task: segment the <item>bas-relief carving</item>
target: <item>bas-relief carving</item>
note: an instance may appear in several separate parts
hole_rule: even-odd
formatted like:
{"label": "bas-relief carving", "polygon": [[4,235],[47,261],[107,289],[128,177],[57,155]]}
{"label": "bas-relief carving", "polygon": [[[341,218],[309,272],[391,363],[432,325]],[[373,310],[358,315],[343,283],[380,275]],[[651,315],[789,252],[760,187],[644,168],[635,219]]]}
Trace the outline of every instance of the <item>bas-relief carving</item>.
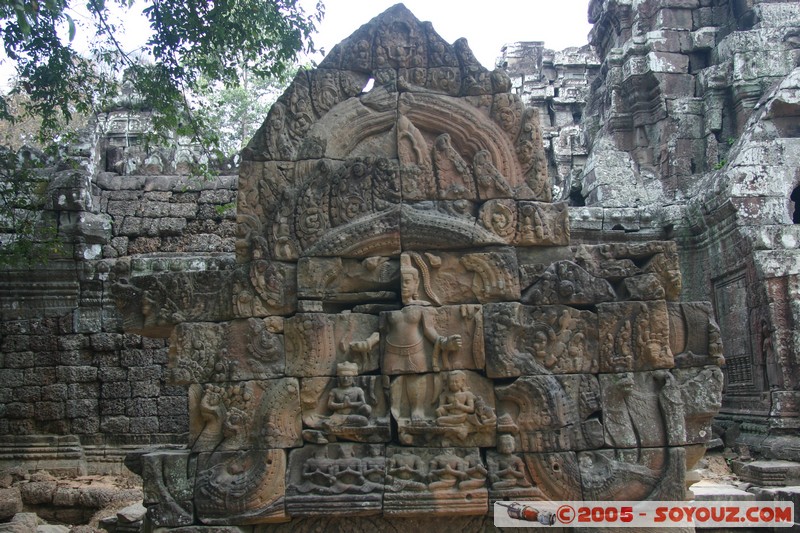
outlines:
{"label": "bas-relief carving", "polygon": [[354,313],[342,314],[300,313],[285,321],[284,331],[286,346],[286,374],[300,377],[327,376],[336,376],[336,365],[350,361],[358,365],[359,374],[375,371],[379,368],[378,340],[375,334],[378,330],[378,316]]}
{"label": "bas-relief carving", "polygon": [[[190,448],[178,458],[159,455],[149,463],[149,506],[162,527],[248,524],[322,515],[420,517],[488,514],[490,499],[682,499],[686,448],[707,442],[722,388],[720,335],[706,304],[673,304],[681,291],[676,246],[671,241],[571,246],[567,204],[553,204],[537,110],[523,108],[504,72],[483,70],[463,39],[451,46],[399,4],[336,47],[316,70],[299,73],[245,151],[239,196],[236,271],[170,280],[154,277],[118,286],[122,301],[134,288],[130,324],[141,331],[168,333],[177,322],[170,357],[173,381],[189,384]],[[376,81],[372,91],[361,92],[370,77]]]}
{"label": "bas-relief carving", "polygon": [[676,367],[682,368],[687,367],[702,366],[710,364],[724,366],[724,358],[722,348],[720,329],[713,317],[713,311],[709,302],[677,303],[668,302],[667,306],[669,318],[670,347],[674,355]]}
{"label": "bas-relief carving", "polygon": [[202,453],[198,456],[196,483],[194,491],[194,500],[198,518],[202,523],[210,525],[227,525],[281,522],[288,519],[284,506],[284,501],[286,470],[286,451],[277,449],[266,450],[244,450],[224,452]]}
{"label": "bas-relief carving", "polygon": [[483,323],[480,305],[464,305],[456,306],[433,307],[418,305],[411,305],[395,311],[380,313],[381,349],[381,372],[388,375],[434,372],[441,370],[464,369],[481,369],[484,365]]}
{"label": "bas-relief carving", "polygon": [[284,342],[282,333],[284,319],[280,317],[266,317],[235,320],[227,323],[186,323],[178,325],[173,331],[170,343],[171,370],[170,377],[172,382],[180,384],[252,380],[283,376],[285,367]]}
{"label": "bas-relief carving", "polygon": [[112,286],[112,295],[124,317],[124,327],[128,331],[155,337],[169,337],[172,329],[175,325],[183,322],[225,320],[233,318],[230,300],[231,288],[231,271],[203,271],[201,272],[179,272],[149,275],[120,280]]}
{"label": "bas-relief carving", "polygon": [[515,441],[513,435],[504,434],[497,437],[497,451],[489,450],[486,455],[488,470],[490,506],[494,501],[513,500],[543,500],[547,499],[545,495],[534,483],[525,462],[520,455],[515,453]]}
{"label": "bas-relief carving", "polygon": [[409,517],[439,515],[465,515],[484,514],[488,511],[487,470],[478,448],[409,448],[388,446],[386,452],[386,489],[384,495],[383,509],[384,515],[394,517]]}
{"label": "bas-relief carving", "polygon": [[[628,286],[620,291],[625,299],[665,299],[672,302],[680,298],[681,282],[676,243],[669,241],[652,241],[644,243],[617,243],[598,245],[582,245],[576,248],[575,262],[595,277],[603,278],[614,284],[623,282]],[[657,279],[664,293],[662,298],[654,297],[661,292],[654,286]],[[633,278],[641,275],[650,275],[638,280],[625,282],[625,278]]]}
{"label": "bas-relief carving", "polygon": [[488,231],[494,234],[508,244],[519,246],[562,246],[569,243],[568,209],[565,203],[552,204],[548,203],[524,201],[517,202],[510,200],[490,200],[481,206],[479,220],[482,226]]}
{"label": "bas-relief carving", "polygon": [[675,500],[680,501],[685,499],[684,475],[686,464],[684,448],[665,448],[661,447],[636,450],[608,450],[586,451],[577,454],[584,500],[623,500],[636,501],[648,499],[657,500]]}
{"label": "bas-relief carving", "polygon": [[310,257],[300,259],[298,263],[298,294],[300,298],[321,300],[335,302],[340,300],[356,302],[367,302],[375,299],[384,300],[389,299],[393,301],[397,299],[396,287],[398,286],[400,272],[399,261],[395,258],[381,257],[377,256],[359,260],[355,259]]}
{"label": "bas-relief carving", "polygon": [[607,303],[598,305],[600,356],[600,372],[618,372],[648,370],[662,368],[671,368],[675,365],[669,343],[669,320],[665,301],[646,302]]}
{"label": "bas-relief carving", "polygon": [[545,452],[593,449],[603,446],[603,427],[599,419],[600,407],[600,388],[595,376],[584,374],[578,375],[522,376],[509,386],[496,386],[498,432],[513,434],[522,452]]}
{"label": "bas-relief carving", "polygon": [[515,303],[484,305],[486,347],[487,375],[493,378],[512,377],[524,375],[575,373],[596,373],[599,369],[597,343],[597,317],[594,313],[565,306],[525,306]]}
{"label": "bas-relief carving", "polygon": [[560,261],[550,265],[532,285],[524,291],[521,299],[523,303],[538,305],[564,304],[569,305],[592,305],[616,300],[616,295],[612,287],[606,280],[592,276],[587,271],[571,261]]}
{"label": "bas-relief carving", "polygon": [[298,380],[294,378],[199,385],[194,383],[189,389],[189,440],[192,451],[225,451],[274,448],[289,448],[301,445],[301,416]]}
{"label": "bas-relief carving", "polygon": [[404,305],[436,305],[482,303],[497,301],[515,300],[519,298],[518,268],[515,254],[511,248],[497,248],[489,251],[472,253],[429,253],[404,252],[401,256],[401,289]]}
{"label": "bas-relief carving", "polygon": [[362,442],[389,442],[391,435],[388,395],[389,381],[388,376],[357,376],[357,366],[353,363],[340,363],[337,367],[337,378],[304,378],[301,384],[301,398],[304,428],[303,434],[305,441],[321,444],[343,440]]}
{"label": "bas-relief carving", "polygon": [[[682,408],[682,400],[678,397],[677,404],[673,403],[676,399],[670,388],[675,381],[658,374],[664,381],[658,380],[656,372],[628,372],[619,374],[601,374],[599,378],[602,391],[602,417],[608,446],[614,448],[637,448],[663,446],[667,441],[666,435],[667,425],[678,426],[681,422],[671,415],[675,414],[680,418],[680,413],[674,412]],[[673,431],[681,431],[676,427]]]}
{"label": "bas-relief carving", "polygon": [[490,381],[474,372],[456,370],[437,374],[410,374],[398,376],[392,379],[391,389],[392,415],[398,425],[398,439],[403,445],[424,446],[493,446],[495,441],[496,420],[494,394]]}
{"label": "bas-relief carving", "polygon": [[310,516],[322,514],[367,515],[381,513],[384,488],[385,466],[384,446],[377,444],[338,443],[323,445],[307,445],[289,452],[289,470],[287,474],[286,509],[291,516]]}
{"label": "bas-relief carving", "polygon": [[233,278],[232,297],[233,311],[237,317],[244,317],[278,315],[289,315],[296,311],[297,288],[296,281],[296,265],[289,263],[272,262],[261,258],[239,268]]}
{"label": "bas-relief carving", "polygon": [[522,454],[526,465],[536,486],[542,493],[545,499],[555,501],[578,501],[583,500],[581,477],[581,472],[579,468],[576,452],[568,452],[540,453],[526,453]]}
{"label": "bas-relief carving", "polygon": [[606,444],[613,448],[641,448],[664,446],[683,446],[707,441],[711,434],[710,421],[719,409],[723,381],[721,369],[715,366],[616,374],[603,374],[599,376],[602,393],[602,414],[606,435]]}
{"label": "bas-relief carving", "polygon": [[193,494],[195,482],[196,457],[192,456],[189,450],[166,450],[142,455],[143,503],[147,508],[148,519],[157,527],[176,527],[194,524],[194,509]]}
{"label": "bas-relief carving", "polygon": [[675,377],[675,382],[672,386],[679,391],[683,406],[685,437],[685,441],[676,440],[673,444],[690,444],[707,442],[711,435],[711,421],[721,407],[721,398],[724,380],[722,370],[716,365],[693,368],[676,369],[671,372]]}

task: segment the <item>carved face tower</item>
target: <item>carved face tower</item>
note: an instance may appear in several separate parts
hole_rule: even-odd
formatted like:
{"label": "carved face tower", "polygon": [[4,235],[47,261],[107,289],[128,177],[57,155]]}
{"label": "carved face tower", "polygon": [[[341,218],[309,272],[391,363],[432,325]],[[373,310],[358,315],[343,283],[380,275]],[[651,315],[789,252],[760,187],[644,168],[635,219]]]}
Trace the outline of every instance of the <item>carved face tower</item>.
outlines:
{"label": "carved face tower", "polygon": [[[250,413],[247,436],[235,441],[255,461],[269,461],[274,468],[246,470],[249,495],[238,508],[210,490],[195,489],[197,519],[206,524],[242,524],[321,514],[381,514],[393,516],[488,514],[490,499],[682,499],[686,451],[705,440],[714,407],[690,405],[680,391],[690,387],[710,358],[695,354],[695,368],[677,369],[669,397],[659,394],[666,381],[655,372],[673,368],[684,345],[669,329],[673,315],[686,333],[696,330],[678,303],[666,303],[663,270],[677,270],[674,244],[658,242],[624,246],[570,246],[567,206],[553,203],[537,110],[524,108],[503,71],[489,72],[477,63],[463,38],[451,46],[399,4],[368,23],[336,47],[317,69],[299,72],[244,152],[239,184],[237,261],[240,265],[231,298],[235,320],[216,326],[201,348],[214,356],[194,354],[191,339],[211,326],[182,324],[174,338],[178,358],[213,362],[214,370],[196,370],[192,395],[192,453],[199,453],[198,478],[212,487],[227,461],[241,461],[244,456],[224,455],[226,415],[236,409]],[[222,403],[217,407],[203,401],[202,382],[220,383]],[[631,387],[618,391],[616,373],[632,373]],[[347,383],[337,384],[337,369],[347,368]],[[375,88],[362,92],[371,78]]]}

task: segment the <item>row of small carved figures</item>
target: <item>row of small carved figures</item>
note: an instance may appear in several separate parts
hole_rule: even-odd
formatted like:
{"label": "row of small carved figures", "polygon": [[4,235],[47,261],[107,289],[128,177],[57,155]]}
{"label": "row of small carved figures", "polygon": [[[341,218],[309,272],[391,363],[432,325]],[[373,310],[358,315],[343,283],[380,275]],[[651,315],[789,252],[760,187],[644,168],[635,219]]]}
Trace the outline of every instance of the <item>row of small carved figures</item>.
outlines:
{"label": "row of small carved figures", "polygon": [[340,446],[340,457],[330,459],[327,448],[323,446],[316,449],[314,455],[306,460],[303,466],[302,481],[293,487],[299,493],[329,494],[370,492],[385,488],[392,492],[410,491],[471,490],[484,487],[488,477],[493,489],[528,488],[533,487],[527,478],[523,461],[512,453],[514,440],[499,444],[495,468],[491,472],[485,467],[477,450],[462,457],[445,449],[426,464],[418,455],[408,452],[397,453],[387,459],[381,455],[382,445],[368,446],[370,456],[362,458],[356,457],[351,446]]}

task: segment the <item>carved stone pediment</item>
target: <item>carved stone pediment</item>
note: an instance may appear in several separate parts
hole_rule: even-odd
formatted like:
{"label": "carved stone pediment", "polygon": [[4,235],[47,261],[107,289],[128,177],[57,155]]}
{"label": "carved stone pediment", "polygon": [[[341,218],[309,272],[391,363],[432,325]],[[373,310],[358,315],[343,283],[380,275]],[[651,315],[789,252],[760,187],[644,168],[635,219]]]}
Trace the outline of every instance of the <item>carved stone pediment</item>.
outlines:
{"label": "carved stone pediment", "polygon": [[[490,501],[502,499],[682,499],[686,448],[709,440],[709,421],[719,403],[721,350],[708,306],[674,302],[680,289],[675,245],[667,242],[571,244],[567,205],[553,203],[537,110],[524,108],[504,72],[483,69],[462,40],[449,44],[398,4],[339,43],[316,69],[299,72],[245,150],[239,186],[236,276],[220,284],[227,315],[213,318],[203,311],[213,287],[189,283],[188,312],[169,305],[144,317],[161,329],[175,328],[172,343],[172,379],[190,385],[192,460],[196,466],[192,499],[176,488],[179,505],[169,526],[183,524],[192,512],[204,524],[233,525],[326,515],[408,517],[488,515]],[[165,287],[165,303],[174,289],[143,279],[129,285],[146,292]],[[155,459],[146,486],[164,484]],[[170,490],[147,502],[162,513]],[[224,499],[222,491],[237,488],[236,498]],[[180,462],[164,456],[163,465]],[[704,379],[714,384],[700,391]]]}

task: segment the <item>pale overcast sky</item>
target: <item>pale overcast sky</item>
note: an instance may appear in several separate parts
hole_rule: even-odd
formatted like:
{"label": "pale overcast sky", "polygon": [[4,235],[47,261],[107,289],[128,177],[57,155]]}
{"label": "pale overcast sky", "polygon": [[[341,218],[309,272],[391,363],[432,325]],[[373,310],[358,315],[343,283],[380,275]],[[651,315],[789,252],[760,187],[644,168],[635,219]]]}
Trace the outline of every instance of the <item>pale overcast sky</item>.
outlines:
{"label": "pale overcast sky", "polygon": [[[572,46],[581,46],[587,43],[587,35],[592,26],[587,22],[588,0],[404,0],[404,4],[419,20],[432,22],[435,30],[450,43],[461,37],[467,38],[471,48],[480,62],[491,70],[504,44],[519,41],[544,41],[547,48],[558,50]],[[319,34],[314,40],[317,47],[328,51],[336,44],[351,34],[363,24],[398,2],[394,0],[323,0],[325,5],[325,17],[319,27]],[[315,4],[315,0],[302,0],[302,4],[311,10]]]}
{"label": "pale overcast sky", "polygon": [[[436,31],[446,40],[451,43],[461,37],[465,37],[478,60],[487,68],[492,69],[503,45],[517,41],[544,41],[546,47],[557,50],[572,46],[581,46],[587,43],[587,35],[591,28],[587,21],[588,0],[404,0],[404,4],[422,21],[431,21]],[[361,26],[396,3],[396,0],[324,0],[325,16],[314,39],[316,47],[328,51],[336,44],[346,38]],[[118,36],[127,50],[134,50],[146,40],[149,30],[148,24],[140,12],[147,0],[137,0],[129,11],[119,14],[119,19],[114,21],[122,31]],[[92,38],[87,15],[81,12],[80,3],[76,3],[75,8],[71,13],[79,27],[76,38],[78,50],[88,49],[88,40]],[[0,88],[4,88],[13,74],[13,69],[0,49]],[[314,9],[317,0],[299,0],[309,12]],[[312,58],[318,62],[323,58],[320,54]]]}

